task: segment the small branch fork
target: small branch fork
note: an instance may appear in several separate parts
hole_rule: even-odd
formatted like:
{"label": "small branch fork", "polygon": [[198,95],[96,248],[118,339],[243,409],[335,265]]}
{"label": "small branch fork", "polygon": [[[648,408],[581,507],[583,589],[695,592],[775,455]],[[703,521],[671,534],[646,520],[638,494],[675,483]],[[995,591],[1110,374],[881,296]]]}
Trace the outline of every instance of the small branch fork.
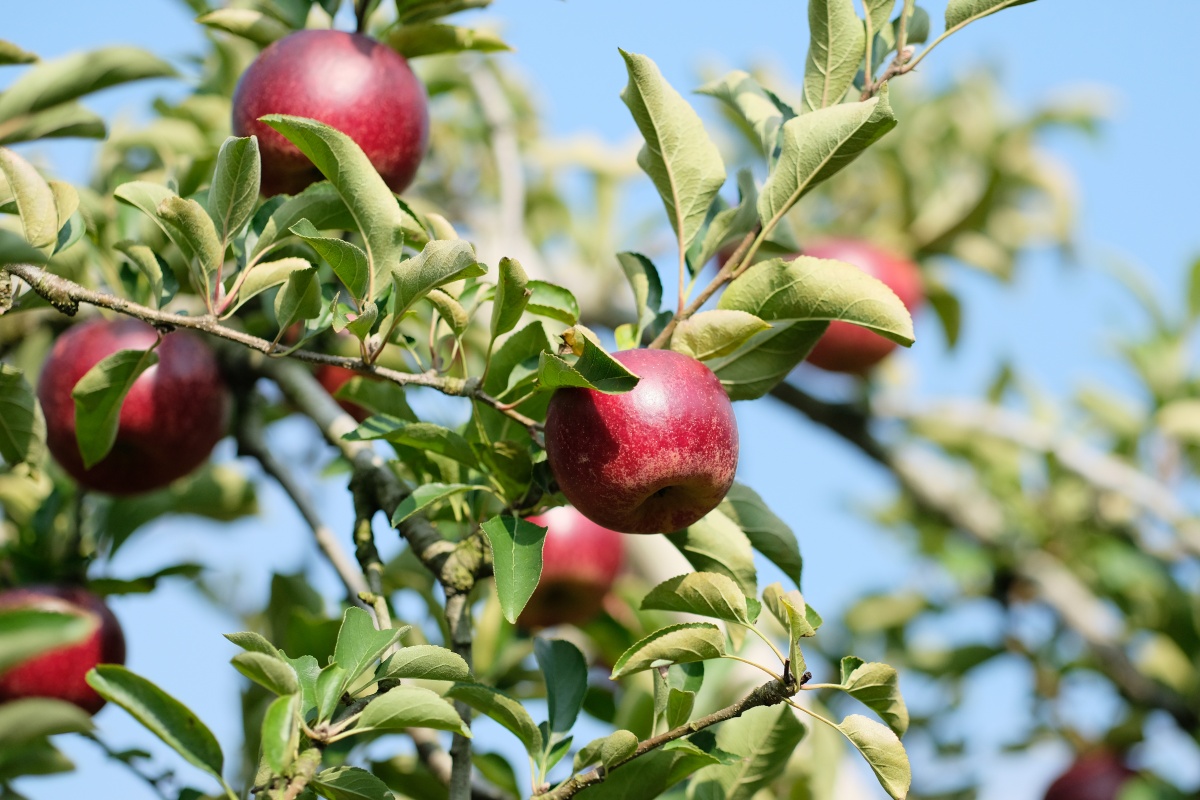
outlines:
{"label": "small branch fork", "polygon": [[606,769],[600,765],[571,778],[550,791],[535,795],[530,800],[566,800],[586,788],[604,781],[607,774],[652,751],[670,742],[686,737],[718,723],[740,716],[750,709],[781,704],[789,701],[799,688],[795,686],[789,687],[778,681],[773,680],[756,688],[742,700],[713,713],[670,730],[664,733],[641,742],[633,754]]}

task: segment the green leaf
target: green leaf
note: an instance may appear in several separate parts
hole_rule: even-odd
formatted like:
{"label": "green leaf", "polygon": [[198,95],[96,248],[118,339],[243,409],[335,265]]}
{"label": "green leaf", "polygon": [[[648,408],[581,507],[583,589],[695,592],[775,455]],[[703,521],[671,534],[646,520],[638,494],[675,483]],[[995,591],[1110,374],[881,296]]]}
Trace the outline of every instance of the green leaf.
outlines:
{"label": "green leaf", "polygon": [[411,727],[423,727],[449,731],[470,737],[470,731],[452,705],[436,693],[424,688],[408,685],[401,685],[391,689],[368,704],[353,729],[356,734],[371,731],[399,731]]}
{"label": "green leaf", "polygon": [[574,759],[573,770],[577,772],[593,764],[599,763],[606,769],[611,769],[614,765],[626,760],[634,754],[638,745],[638,737],[628,730],[618,730],[610,735],[593,740],[578,751]]}
{"label": "green leaf", "polygon": [[622,50],[630,82],[621,94],[646,142],[638,156],[638,165],[650,176],[662,199],[669,219],[682,250],[688,250],[703,224],[713,200],[725,180],[725,168],[719,152],[693,108],[665,81],[656,65],[649,58]]}
{"label": "green leaf", "polygon": [[[58,215],[54,192],[46,181],[29,162],[5,148],[0,148],[0,172],[6,180],[10,191],[15,199],[26,240],[33,246],[48,255],[54,250],[58,237]],[[0,104],[4,95],[0,94]]]}
{"label": "green leaf", "polygon": [[770,324],[748,312],[734,309],[718,309],[700,312],[678,324],[670,340],[670,349],[701,361],[705,361],[732,353],[757,333],[771,328]]}
{"label": "green leaf", "polygon": [[654,319],[660,308],[662,297],[662,284],[656,267],[646,256],[632,252],[617,253],[618,261],[633,291],[638,322],[636,341],[640,341],[641,331]]}
{"label": "green leaf", "polygon": [[254,632],[246,631],[223,635],[227,640],[248,652],[259,653],[271,656],[278,656],[279,651],[262,635]]}
{"label": "green leaf", "polygon": [[852,0],[809,0],[808,15],[810,34],[810,45],[806,64],[802,105],[803,111],[808,112],[839,104],[852,84],[862,62],[865,51],[865,35],[863,23],[856,14]]}
{"label": "green leaf", "polygon": [[369,289],[370,277],[370,266],[365,252],[355,244],[345,241],[339,237],[325,237],[308,219],[301,219],[290,228],[291,232],[305,241],[328,263],[353,297],[359,301],[364,300]]}
{"label": "green leaf", "polygon": [[803,564],[796,536],[788,525],[770,510],[760,496],[752,489],[742,484],[735,483],[719,507],[720,511],[728,517],[744,532],[753,548],[777,566],[799,587]]}
{"label": "green leaf", "polygon": [[623,653],[612,668],[611,680],[651,668],[660,662],[671,663],[685,663],[721,657],[725,652],[725,634],[713,623],[682,623],[663,628],[650,634],[637,642]]}
{"label": "green leaf", "polygon": [[512,49],[496,35],[490,32],[470,29],[442,23],[425,23],[423,24],[393,26],[383,38],[389,46],[408,59],[429,55],[469,51],[486,52],[504,52]]}
{"label": "green leaf", "polygon": [[685,724],[689,719],[695,704],[696,696],[694,692],[680,690],[675,688],[669,688],[665,713],[666,724],[669,729]]}
{"label": "green leaf", "polygon": [[536,758],[541,754],[543,747],[542,735],[538,727],[521,704],[494,688],[476,683],[457,683],[446,693],[446,697],[460,701],[497,722],[515,735],[523,744],[530,755]]}
{"label": "green leaf", "polygon": [[404,238],[404,224],[403,214],[392,193],[359,146],[348,136],[327,125],[311,120],[287,115],[267,115],[261,119],[275,129],[300,149],[335,187],[353,216],[358,229],[363,235],[372,275],[371,288],[368,299],[377,300],[388,286],[393,271],[400,262]]}
{"label": "green leaf", "polygon": [[470,318],[464,307],[454,298],[440,289],[433,289],[425,297],[437,311],[442,320],[448,325],[455,336],[460,337],[464,335],[469,325]]}
{"label": "green leaf", "polygon": [[532,293],[527,289],[528,277],[520,263],[513,259],[502,258],[499,264],[499,279],[496,286],[491,319],[491,336],[494,341],[499,336],[512,330],[519,321]]}
{"label": "green leaf", "polygon": [[514,623],[536,588],[542,569],[542,549],[547,529],[516,517],[503,516],[490,519],[481,526],[491,545],[493,557],[493,568],[497,590],[503,615],[510,623]]}
{"label": "green leaf", "polygon": [[945,20],[947,30],[965,25],[1003,9],[1032,2],[1034,0],[950,0],[945,11]]}
{"label": "green leaf", "polygon": [[412,422],[381,413],[370,418],[343,438],[353,441],[365,441],[383,439],[393,443],[439,454],[472,468],[478,468],[478,460],[468,441],[460,434],[447,428],[432,423]]}
{"label": "green leaf", "polygon": [[341,702],[342,696],[346,686],[351,682],[351,678],[347,674],[345,669],[335,663],[331,662],[321,668],[315,682],[314,689],[314,697],[316,704],[318,721],[329,721]]}
{"label": "green leaf", "polygon": [[391,522],[393,527],[397,527],[406,520],[433,504],[463,493],[480,490],[485,490],[489,488],[482,485],[462,484],[428,483],[417,487],[398,505],[392,516]]}
{"label": "green leaf", "polygon": [[873,35],[884,29],[891,17],[892,12],[896,4],[896,0],[863,0],[866,14],[865,21],[867,25],[867,35]]}
{"label": "green leaf", "polygon": [[648,753],[622,765],[620,769],[611,773],[602,783],[589,787],[576,795],[581,800],[652,800],[663,795],[668,789],[703,767],[717,762],[717,758],[684,741],[674,743]]}
{"label": "green leaf", "polygon": [[860,659],[845,656],[841,663],[841,687],[849,694],[877,713],[898,736],[903,736],[909,726],[909,714],[898,684],[898,675],[894,668],[886,664],[874,662],[865,663]]}
{"label": "green leaf", "polygon": [[895,800],[902,800],[907,796],[911,783],[911,769],[906,752],[898,737],[886,726],[860,715],[849,715],[837,727],[863,755],[885,791]]}
{"label": "green leaf", "polygon": [[10,466],[27,463],[36,468],[41,466],[45,457],[46,422],[32,388],[25,379],[21,370],[8,364],[0,363],[0,457]]}
{"label": "green leaf", "polygon": [[169,195],[162,200],[157,209],[158,216],[175,229],[178,235],[186,239],[189,248],[196,256],[205,275],[209,275],[218,271],[224,260],[224,250],[212,219],[204,208],[195,200]]}
{"label": "green leaf", "polygon": [[733,579],[745,596],[752,597],[757,595],[756,573],[750,542],[738,526],[719,510],[714,510],[686,530],[668,534],[667,537],[698,571],[718,573]]}
{"label": "green leaf", "polygon": [[460,656],[445,648],[432,645],[416,645],[402,648],[387,658],[380,666],[376,673],[377,680],[392,679],[407,679],[449,681],[470,681],[472,677],[466,661]]}
{"label": "green leaf", "polygon": [[177,195],[165,187],[148,182],[134,181],[119,185],[113,192],[115,198],[137,208],[150,217],[180,250],[184,257],[190,262],[199,257],[191,238],[178,228],[173,217],[169,219],[161,213],[162,204]]}
{"label": "green leaf", "polygon": [[149,286],[148,304],[157,309],[167,298],[164,279],[164,269],[169,270],[163,260],[149,247],[130,241],[121,241],[114,245],[145,278]]}
{"label": "green leaf", "polygon": [[222,781],[223,757],[220,746],[211,732],[192,711],[151,682],[119,665],[99,665],[87,673],[87,683],[107,700],[123,708],[149,730],[193,765]]}
{"label": "green leaf", "polygon": [[230,137],[225,141],[219,150],[215,172],[207,197],[208,211],[216,226],[217,234],[222,245],[228,244],[240,231],[253,214],[258,199],[261,175],[261,168],[258,142],[256,136],[242,138]]}
{"label": "green leaf", "polygon": [[276,653],[267,654],[260,652],[244,652],[234,656],[231,663],[244,676],[277,695],[289,695],[299,692],[299,686],[295,669]]}
{"label": "green leaf", "polygon": [[323,306],[321,288],[315,268],[290,270],[282,288],[277,292],[274,302],[274,310],[277,322],[281,330],[288,328],[296,321],[313,319],[321,314]]}
{"label": "green leaf", "polygon": [[699,93],[713,97],[723,102],[742,118],[753,131],[770,163],[774,163],[779,147],[780,130],[785,122],[796,114],[784,106],[769,92],[765,90],[753,76],[741,70],[735,70],[723,77],[707,84],[699,89]]}
{"label": "green leaf", "polygon": [[299,729],[298,720],[300,708],[300,696],[296,694],[288,694],[277,698],[269,705],[264,715],[261,730],[261,746],[264,759],[275,774],[283,774],[296,758],[299,744]]}
{"label": "green leaf", "polygon": [[534,650],[537,662],[545,678],[547,692],[549,728],[553,733],[564,734],[571,730],[581,709],[587,688],[587,661],[576,646],[566,640],[534,638]]}
{"label": "green leaf", "polygon": [[321,795],[329,800],[393,800],[393,796],[387,785],[378,777],[366,770],[352,766],[344,765],[323,770],[311,779],[311,786]]}
{"label": "green leaf", "polygon": [[170,65],[147,52],[133,47],[119,46],[84,52],[73,53],[64,57],[39,63],[17,78],[0,96],[0,120],[7,120],[54,106],[109,87],[142,79],[175,76],[175,71]]}
{"label": "green leaf", "polygon": [[[303,220],[307,220],[319,230],[334,229],[344,230],[354,226],[355,220],[336,188],[329,183],[323,181],[311,185],[299,194],[279,204],[262,225],[261,231],[250,253],[250,259],[257,259],[266,251],[276,247],[290,239],[292,226]],[[257,230],[260,222],[256,219],[253,227]],[[264,203],[263,210],[271,207]]]}
{"label": "green leaf", "polygon": [[[909,19],[907,31],[907,41],[908,45],[918,44],[926,42],[930,34],[931,22],[928,12],[920,6],[914,6],[912,14]],[[893,37],[897,36],[899,17],[893,23]]]}
{"label": "green leaf", "polygon": [[765,230],[770,231],[788,210],[805,194],[840,170],[896,125],[896,121],[889,104],[885,87],[877,97],[861,102],[847,103],[811,111],[788,121],[783,125],[780,157],[759,194],[758,211]]}
{"label": "green leaf", "polygon": [[730,578],[721,574],[705,572],[695,572],[674,577],[654,587],[644,598],[641,605],[642,610],[661,610],[695,614],[748,625],[749,621],[746,599],[738,585]]}
{"label": "green leaf", "polygon": [[529,313],[550,318],[568,325],[574,326],[578,323],[580,314],[578,302],[572,292],[565,288],[549,282],[537,280],[530,280],[525,287],[531,292],[526,308]]}
{"label": "green leaf", "polygon": [[47,651],[53,650],[82,641],[94,632],[99,622],[92,617],[26,608],[0,609],[0,672]]}
{"label": "green leaf", "polygon": [[294,659],[284,655],[285,659],[293,668],[296,672],[301,689],[300,698],[301,696],[300,714],[306,717],[309,713],[317,708],[318,702],[317,684],[320,676],[321,670],[315,657],[307,654]]}
{"label": "green leaf", "polygon": [[19,116],[0,125],[0,145],[5,145],[51,138],[67,138],[72,137],[98,139],[104,138],[107,132],[103,119],[91,111],[76,103],[66,103],[37,113]]}
{"label": "green leaf", "polygon": [[470,245],[465,240],[430,240],[416,257],[399,263],[395,268],[392,275],[395,287],[395,314],[399,315],[431,290],[450,282],[469,277],[477,277],[486,273],[486,268],[479,264]]}
{"label": "green leaf", "polygon": [[148,368],[158,362],[158,356],[151,350],[122,350],[105,357],[85,373],[72,390],[75,406],[76,437],[85,467],[90,468],[107,456],[115,442],[119,426],[120,413],[125,398],[136,379]]}
{"label": "green leaf", "polygon": [[46,736],[68,733],[91,733],[94,729],[91,717],[88,713],[71,703],[51,698],[32,697],[19,699],[11,699],[0,705],[0,752]]}
{"label": "green leaf", "polygon": [[273,17],[256,10],[245,8],[221,8],[197,17],[196,22],[243,38],[264,47],[279,39],[283,38],[292,32],[291,28]]}
{"label": "green leaf", "polygon": [[493,0],[396,0],[397,20],[404,25],[425,22],[465,10],[487,7]]}
{"label": "green leaf", "polygon": [[780,622],[786,629],[790,629],[797,638],[805,638],[814,636],[821,622],[820,617],[808,607],[801,593],[796,590],[784,591],[781,584],[777,582],[766,587],[763,592],[763,601],[765,606]]}
{"label": "green leaf", "polygon": [[515,373],[519,376],[525,375],[526,371],[521,368],[521,364],[528,364],[531,370],[536,371],[540,353],[550,350],[551,345],[541,321],[535,321],[507,337],[501,345],[492,353],[484,386],[484,390],[493,396],[501,396],[511,389]]}
{"label": "green leaf", "polygon": [[302,257],[286,257],[279,260],[259,263],[250,268],[238,290],[237,297],[227,314],[231,314],[255,296],[269,289],[287,282],[293,275],[309,270],[313,270],[313,265]]}
{"label": "green leaf", "polygon": [[796,320],[804,322],[847,321],[866,328],[906,346],[912,345],[914,338],[911,316],[899,298],[882,282],[853,265],[839,261],[800,256],[787,261],[772,260],[756,264],[731,283],[719,302],[720,308],[746,310],[766,320]]}
{"label": "green leaf", "polygon": [[580,336],[583,342],[583,354],[572,362],[563,357],[544,351],[539,355],[537,379],[538,389],[551,390],[564,387],[588,388],[611,394],[627,392],[636,387],[639,377],[615,359],[589,338]]}
{"label": "green leaf", "polygon": [[391,645],[395,643],[403,633],[404,629],[394,629],[380,630],[376,628],[372,615],[363,609],[351,606],[344,613],[342,624],[339,631],[334,652],[334,662],[347,671],[347,685],[369,670],[373,671],[373,665]]}
{"label": "green leaf", "polygon": [[25,64],[37,62],[39,59],[37,55],[31,52],[24,50],[13,43],[4,40],[0,40],[0,65]]}
{"label": "green leaf", "polygon": [[694,775],[689,800],[749,800],[759,792],[770,787],[783,772],[789,759],[806,733],[806,729],[789,706],[780,705],[750,709],[739,717],[723,723],[716,729],[717,748],[740,757],[734,763],[709,765]]}

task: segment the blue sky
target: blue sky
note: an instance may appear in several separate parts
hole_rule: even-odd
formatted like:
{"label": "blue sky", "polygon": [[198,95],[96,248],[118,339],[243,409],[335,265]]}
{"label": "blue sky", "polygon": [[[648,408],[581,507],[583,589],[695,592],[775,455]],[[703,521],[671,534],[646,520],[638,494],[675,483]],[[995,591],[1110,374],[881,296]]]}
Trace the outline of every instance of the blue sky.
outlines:
{"label": "blue sky", "polygon": [[[1014,356],[1043,388],[1062,396],[1085,381],[1119,385],[1121,377],[1103,356],[1113,332],[1140,324],[1136,308],[1098,268],[1112,256],[1133,260],[1161,295],[1177,298],[1183,269],[1200,251],[1196,190],[1200,183],[1200,162],[1190,144],[1200,121],[1191,93],[1195,31],[1200,29],[1200,3],[1175,2],[1155,15],[1092,0],[1044,0],[988,18],[950,40],[921,64],[921,80],[938,82],[973,65],[995,66],[1007,96],[1023,107],[1058,93],[1105,88],[1114,100],[1113,114],[1098,141],[1053,137],[1047,147],[1074,172],[1079,192],[1081,257],[1077,265],[1061,265],[1051,253],[1031,253],[1014,285],[1005,289],[962,269],[952,277],[965,302],[966,325],[959,349],[947,355],[931,314],[918,321],[918,346],[902,356],[912,391],[919,397],[976,394],[1003,357]],[[802,73],[808,35],[802,0],[746,0],[738,4],[698,0],[497,0],[494,10],[516,52],[508,56],[539,90],[548,129],[559,136],[592,130],[611,142],[625,142],[636,130],[618,96],[626,78],[617,47],[651,55],[671,83],[684,92],[695,86],[701,64],[744,66],[769,58],[794,76]],[[888,477],[836,439],[766,401],[739,408],[743,448],[739,479],[757,489],[799,534],[805,561],[805,595],[821,610],[835,610],[864,589],[904,583],[909,567],[901,547],[863,521],[858,509],[890,491]],[[238,742],[237,674],[227,664],[234,649],[218,636],[238,625],[181,586],[168,586],[151,598],[122,598],[113,603],[130,637],[130,665],[194,706],[225,743]],[[269,572],[309,566],[335,597],[333,576],[318,562],[306,531],[275,489],[267,486],[262,518],[228,528],[178,521],[141,532],[112,567],[118,575],[135,575],[184,559],[201,560],[222,570],[221,581],[250,606],[262,596]],[[184,3],[167,0],[57,0],[54,4],[6,3],[3,37],[46,57],[112,43],[140,44],[177,62],[201,41]],[[69,749],[84,770],[78,776],[25,782],[21,789],[35,800],[87,795],[100,800],[151,798],[145,786],[95,757],[88,744],[76,741]],[[1033,759],[982,764],[983,774],[998,778],[981,797],[1032,797],[1061,766],[1065,751],[1050,749]],[[155,93],[171,88],[162,82],[108,92],[88,104],[105,115],[137,115]],[[317,462],[323,457],[302,421],[281,425],[275,437],[291,458]],[[97,721],[116,746],[146,746],[151,740],[121,712],[110,708]],[[81,179],[87,164],[86,146],[42,148],[69,179]],[[329,520],[349,520],[346,497],[328,482],[324,509]],[[986,693],[1021,685],[1021,675],[1011,670],[994,675]],[[922,3],[939,20],[944,1]],[[975,697],[970,706],[987,712],[988,702]],[[227,443],[219,455],[233,457]]]}

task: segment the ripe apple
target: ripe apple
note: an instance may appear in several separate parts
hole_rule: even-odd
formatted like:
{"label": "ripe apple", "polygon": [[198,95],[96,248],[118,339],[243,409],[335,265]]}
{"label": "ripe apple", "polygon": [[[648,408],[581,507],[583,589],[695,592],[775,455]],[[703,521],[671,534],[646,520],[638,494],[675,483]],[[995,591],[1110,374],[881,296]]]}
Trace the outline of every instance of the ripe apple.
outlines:
{"label": "ripe apple", "polygon": [[[335,395],[339,388],[359,374],[348,368],[327,364],[322,364],[317,367],[315,374],[317,380],[331,396]],[[371,411],[353,402],[338,399],[338,405],[360,423],[364,421],[371,416]]]}
{"label": "ripe apple", "polygon": [[136,378],[121,409],[116,440],[110,453],[90,469],[85,469],[76,438],[73,388],[88,370],[104,358],[122,349],[146,349],[153,345],[158,335],[154,328],[136,319],[124,318],[116,320],[96,319],[73,327],[59,337],[44,364],[38,384],[38,397],[46,419],[48,448],[63,469],[85,487],[120,496],[158,489],[191,472],[205,460],[226,430],[230,405],[228,393],[214,353],[199,337],[182,330],[166,335],[156,351],[159,361]]}
{"label": "ripe apple", "polygon": [[1110,751],[1099,751],[1093,753],[1080,755],[1070,767],[1052,783],[1045,793],[1044,800],[1116,800],[1124,784],[1136,774],[1115,754]]}
{"label": "ripe apple", "polygon": [[642,378],[631,392],[612,395],[584,388],[560,388],[551,397],[544,426],[548,462],[563,494],[584,516],[601,526],[624,533],[673,532],[696,522],[719,504],[732,484],[739,456],[738,428],[731,403],[715,374],[696,359],[673,351],[640,349],[615,353],[613,357]]}
{"label": "ripe apple", "polygon": [[33,697],[54,698],[73,703],[91,714],[95,714],[106,702],[85,682],[85,674],[100,663],[125,664],[126,649],[124,635],[117,619],[99,597],[80,587],[36,586],[11,589],[0,592],[0,609],[34,609],[70,614],[95,620],[94,630],[83,641],[43,653],[0,673],[0,702]]}
{"label": "ripe apple", "polygon": [[392,191],[401,192],[410,184],[425,153],[429,125],[426,94],[404,57],[388,47],[364,35],[333,30],[301,30],[267,46],[240,78],[233,97],[233,133],[238,136],[258,136],[262,169],[262,195],[293,194],[324,177],[297,147],[258,118],[270,114],[284,114],[310,118],[327,124],[350,136],[362,149]]}
{"label": "ripe apple", "polygon": [[571,507],[563,506],[529,518],[530,522],[548,528],[543,547],[543,567],[538,586],[518,618],[518,625],[526,630],[562,624],[578,624],[588,621],[599,613],[604,598],[624,564],[624,542],[621,534],[596,524]]}
{"label": "ripe apple", "polygon": [[[842,261],[858,267],[890,287],[911,313],[924,300],[919,269],[911,262],[862,241],[836,239],[817,243],[805,249],[805,255]],[[896,343],[868,329],[843,321],[833,321],[806,359],[808,363],[829,371],[864,375],[896,348]]]}

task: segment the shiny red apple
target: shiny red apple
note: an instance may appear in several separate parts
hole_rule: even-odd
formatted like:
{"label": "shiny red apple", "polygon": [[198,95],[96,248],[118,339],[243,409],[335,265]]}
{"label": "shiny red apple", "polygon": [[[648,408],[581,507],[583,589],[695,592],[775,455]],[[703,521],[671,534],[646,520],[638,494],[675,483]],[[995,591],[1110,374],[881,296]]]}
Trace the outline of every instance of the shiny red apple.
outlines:
{"label": "shiny red apple", "polygon": [[1124,786],[1136,773],[1123,763],[1119,756],[1109,751],[1100,751],[1079,756],[1069,768],[1053,782],[1046,792],[1043,800],[1116,800]]}
{"label": "shiny red apple", "polygon": [[[892,289],[911,314],[924,300],[920,272],[914,263],[866,242],[843,239],[833,239],[807,247],[804,254],[812,257],[839,260],[858,267]],[[843,321],[833,321],[806,359],[809,363],[829,371],[864,375],[897,347],[896,343],[868,329]]]}
{"label": "shiny red apple", "polygon": [[36,586],[0,591],[0,611],[16,609],[34,609],[86,617],[95,622],[93,631],[82,641],[43,653],[0,673],[0,702],[36,697],[57,699],[73,703],[93,715],[106,703],[86,682],[85,674],[98,664],[125,664],[126,649],[124,635],[116,618],[100,598],[85,589],[73,587]]}
{"label": "shiny red apple", "polygon": [[238,136],[258,136],[262,168],[262,194],[296,193],[324,176],[299,149],[259,118],[271,114],[286,114],[314,119],[334,127],[354,139],[392,190],[401,193],[411,182],[425,153],[429,126],[426,94],[404,57],[388,47],[364,35],[334,30],[301,30],[267,46],[240,78],[233,97],[233,133]]}
{"label": "shiny red apple", "polygon": [[[316,379],[330,395],[336,396],[336,392],[347,382],[359,374],[347,368],[334,365],[322,364],[317,367],[315,374]],[[371,416],[371,412],[362,406],[350,401],[338,399],[338,405],[360,423],[364,421]]]}
{"label": "shiny red apple", "polygon": [[654,533],[680,530],[700,519],[720,503],[732,484],[738,461],[739,439],[732,405],[716,375],[696,359],[673,351],[641,349],[618,352],[613,357],[641,378],[632,392],[608,394],[585,388],[558,388],[549,403],[545,426],[547,460],[563,494],[585,517],[602,526],[623,533]]}
{"label": "shiny red apple", "polygon": [[136,319],[123,318],[115,320],[95,319],[73,327],[58,338],[42,368],[37,393],[46,419],[48,448],[63,469],[85,487],[112,494],[129,495],[161,488],[189,473],[205,461],[226,430],[230,406],[229,395],[214,352],[197,336],[183,330],[166,335],[156,351],[159,360],[135,380],[121,409],[116,440],[109,455],[89,469],[85,469],[76,438],[73,388],[89,369],[104,358],[122,349],[148,349],[159,336],[154,328]]}
{"label": "shiny red apple", "polygon": [[539,516],[528,517],[528,521],[547,528],[543,549],[543,566],[538,586],[518,618],[518,625],[528,630],[563,624],[581,624],[595,617],[600,611],[604,597],[611,588],[624,563],[624,535],[595,524],[572,507],[564,506],[552,509]]}

